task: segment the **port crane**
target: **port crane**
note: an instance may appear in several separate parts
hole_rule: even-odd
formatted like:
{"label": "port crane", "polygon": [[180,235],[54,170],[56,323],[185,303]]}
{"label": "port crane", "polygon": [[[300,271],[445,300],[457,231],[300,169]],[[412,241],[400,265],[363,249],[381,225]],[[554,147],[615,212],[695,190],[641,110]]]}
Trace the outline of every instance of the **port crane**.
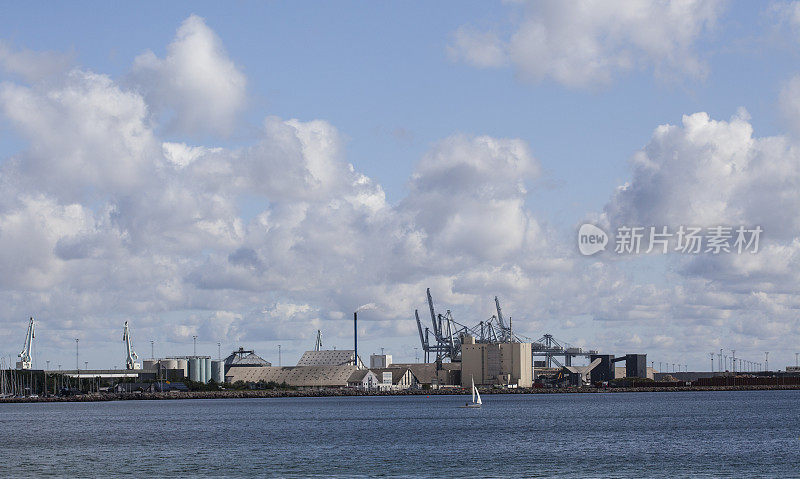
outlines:
{"label": "port crane", "polygon": [[[597,350],[584,350],[558,341],[549,333],[536,340],[514,333],[510,316],[506,318],[503,314],[498,297],[494,297],[496,314],[472,327],[457,322],[449,309],[444,315],[435,312],[430,289],[427,288],[427,298],[431,319],[431,327],[423,327],[418,310],[414,310],[422,348],[425,353],[425,363],[430,362],[430,354],[435,352],[435,361],[438,363],[445,359],[452,361],[460,361],[462,337],[469,335],[478,343],[489,343],[512,342],[532,343],[532,357],[544,357],[546,367],[552,367],[553,364],[571,366],[573,359],[577,357],[591,358],[591,356],[597,354]],[[563,363],[557,358],[563,358]]]}
{"label": "port crane", "polygon": [[123,339],[126,344],[127,357],[126,355],[126,369],[131,370],[141,369],[141,364],[136,362],[135,360],[138,359],[138,356],[132,347],[131,335],[129,329],[127,320],[124,324]]}
{"label": "port crane", "polygon": [[31,316],[30,318],[23,349],[18,356],[21,360],[17,362],[17,369],[31,369],[32,365],[32,354],[33,340],[35,337],[35,324],[34,320]]}

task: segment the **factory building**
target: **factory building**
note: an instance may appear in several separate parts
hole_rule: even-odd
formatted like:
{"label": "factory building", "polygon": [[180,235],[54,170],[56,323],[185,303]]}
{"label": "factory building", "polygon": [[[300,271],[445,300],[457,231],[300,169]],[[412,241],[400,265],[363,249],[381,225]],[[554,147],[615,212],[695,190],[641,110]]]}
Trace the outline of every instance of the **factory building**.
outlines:
{"label": "factory building", "polygon": [[[224,361],[212,360],[210,356],[183,356],[181,357],[172,357],[155,360],[144,360],[142,368],[143,372],[150,372],[152,379],[163,379],[171,381],[180,381],[185,379],[206,384],[212,380],[217,383],[224,383]],[[139,377],[145,377],[143,374]]]}
{"label": "factory building", "polygon": [[373,353],[370,357],[370,368],[385,368],[389,367],[392,363],[392,356],[384,354],[378,355]]}
{"label": "factory building", "polygon": [[469,386],[473,378],[476,385],[492,385],[526,387],[531,387],[533,380],[531,343],[499,342],[476,343],[473,337],[465,336],[461,349],[462,361],[461,382],[462,386]]}

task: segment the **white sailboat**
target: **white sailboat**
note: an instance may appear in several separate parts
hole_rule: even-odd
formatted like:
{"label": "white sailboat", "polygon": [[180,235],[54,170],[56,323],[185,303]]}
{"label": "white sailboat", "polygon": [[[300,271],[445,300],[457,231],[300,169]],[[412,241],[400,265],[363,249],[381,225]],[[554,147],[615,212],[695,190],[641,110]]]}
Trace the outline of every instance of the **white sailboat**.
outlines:
{"label": "white sailboat", "polygon": [[461,408],[480,408],[482,404],[482,401],[479,393],[474,383],[474,375],[471,379],[472,387],[472,403],[467,403]]}

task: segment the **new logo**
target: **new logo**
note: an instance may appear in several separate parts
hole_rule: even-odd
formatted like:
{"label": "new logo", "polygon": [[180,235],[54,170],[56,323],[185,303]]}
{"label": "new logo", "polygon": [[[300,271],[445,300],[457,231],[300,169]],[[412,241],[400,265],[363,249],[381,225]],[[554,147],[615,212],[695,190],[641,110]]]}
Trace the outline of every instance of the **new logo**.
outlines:
{"label": "new logo", "polygon": [[582,255],[589,256],[606,249],[605,248],[608,243],[608,235],[600,228],[592,224],[584,224],[579,228],[578,235],[578,249]]}

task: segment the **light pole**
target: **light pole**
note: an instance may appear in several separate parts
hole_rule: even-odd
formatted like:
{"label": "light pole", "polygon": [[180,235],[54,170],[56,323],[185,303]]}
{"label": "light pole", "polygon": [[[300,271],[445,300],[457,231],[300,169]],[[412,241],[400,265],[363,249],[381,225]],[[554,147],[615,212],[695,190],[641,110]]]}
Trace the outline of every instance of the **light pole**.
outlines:
{"label": "light pole", "polygon": [[768,361],[768,356],[769,352],[765,352],[765,371],[767,371],[769,370]]}
{"label": "light pole", "polygon": [[735,350],[736,349],[732,350],[732,372],[735,373],[736,371],[736,363]]}
{"label": "light pole", "polygon": [[278,344],[279,367],[282,367],[281,360],[281,346],[282,345]]}
{"label": "light pole", "polygon": [[154,360],[154,340],[151,339],[150,341],[151,345],[151,360]]}
{"label": "light pole", "polygon": [[196,349],[197,335],[193,335],[193,355],[196,356],[197,356]]}

